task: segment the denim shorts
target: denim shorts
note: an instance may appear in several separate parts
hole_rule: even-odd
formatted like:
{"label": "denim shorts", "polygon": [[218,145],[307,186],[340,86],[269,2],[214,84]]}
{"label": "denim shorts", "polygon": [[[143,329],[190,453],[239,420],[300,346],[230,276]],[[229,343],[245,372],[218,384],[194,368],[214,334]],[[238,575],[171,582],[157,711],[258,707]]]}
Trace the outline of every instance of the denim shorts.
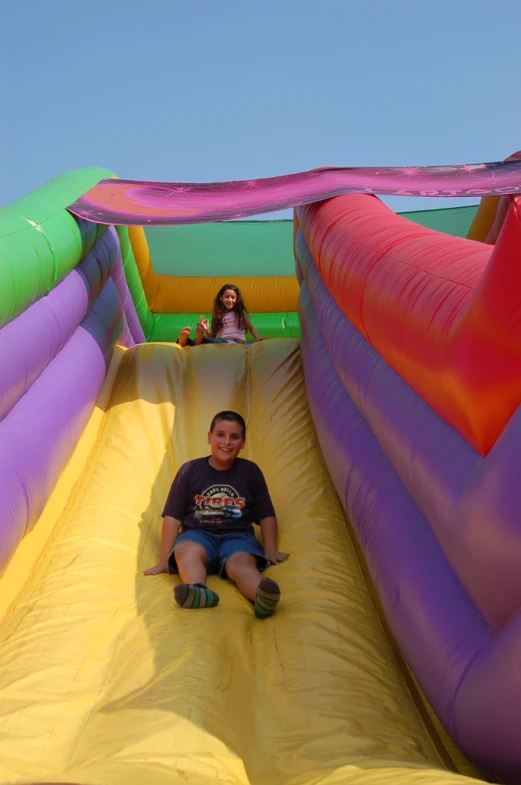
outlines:
{"label": "denim shorts", "polygon": [[[203,336],[202,344],[217,344],[236,343],[244,345],[247,345],[247,342],[239,339],[231,338],[219,338],[221,337],[213,338]],[[188,337],[187,340],[186,345],[191,347],[195,346],[195,340]],[[179,342],[179,338],[176,341],[177,345]]]}
{"label": "denim shorts", "polygon": [[245,552],[250,554],[257,558],[257,567],[261,572],[267,568],[268,562],[265,556],[263,547],[254,534],[242,533],[216,534],[194,530],[189,530],[180,534],[175,541],[174,549],[168,558],[168,568],[170,573],[177,574],[178,570],[175,558],[175,547],[184,542],[194,542],[203,546],[208,556],[208,561],[206,567],[208,574],[217,574],[223,578],[227,578],[225,564],[234,553]]}

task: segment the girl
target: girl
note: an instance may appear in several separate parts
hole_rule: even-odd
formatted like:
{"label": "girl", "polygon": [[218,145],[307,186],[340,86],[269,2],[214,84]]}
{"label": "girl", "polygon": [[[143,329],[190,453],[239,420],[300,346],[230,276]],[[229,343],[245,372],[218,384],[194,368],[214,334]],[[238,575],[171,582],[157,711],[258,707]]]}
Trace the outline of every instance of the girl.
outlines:
{"label": "girl", "polygon": [[177,343],[181,346],[192,346],[204,343],[246,343],[245,334],[247,329],[256,341],[265,340],[265,338],[261,338],[251,322],[243,301],[241,293],[238,287],[232,284],[225,284],[218,292],[214,302],[211,331],[207,319],[201,316],[196,328],[196,337],[195,341],[189,338],[191,327],[186,327],[181,330]]}

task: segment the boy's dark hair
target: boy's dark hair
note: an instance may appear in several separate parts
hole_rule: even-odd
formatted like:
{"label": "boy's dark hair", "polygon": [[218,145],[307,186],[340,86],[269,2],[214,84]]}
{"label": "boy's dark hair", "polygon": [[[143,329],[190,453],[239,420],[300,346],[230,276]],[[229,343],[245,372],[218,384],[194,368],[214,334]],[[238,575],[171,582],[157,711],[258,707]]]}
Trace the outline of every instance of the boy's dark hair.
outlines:
{"label": "boy's dark hair", "polygon": [[210,427],[210,432],[214,432],[213,431],[217,422],[221,420],[237,423],[242,428],[243,434],[243,438],[246,438],[246,424],[244,418],[239,414],[233,411],[228,410],[224,410],[215,415],[212,420]]}

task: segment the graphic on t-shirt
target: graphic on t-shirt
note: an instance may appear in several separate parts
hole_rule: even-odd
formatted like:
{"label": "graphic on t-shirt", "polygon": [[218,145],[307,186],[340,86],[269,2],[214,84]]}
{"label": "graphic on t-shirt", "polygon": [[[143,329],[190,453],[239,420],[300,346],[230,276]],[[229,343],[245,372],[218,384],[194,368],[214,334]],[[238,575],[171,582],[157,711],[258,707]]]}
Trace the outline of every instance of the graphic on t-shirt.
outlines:
{"label": "graphic on t-shirt", "polygon": [[194,517],[202,523],[206,522],[217,523],[232,519],[238,519],[242,517],[242,510],[245,505],[245,498],[240,496],[238,492],[230,485],[212,485],[201,494],[195,496]]}

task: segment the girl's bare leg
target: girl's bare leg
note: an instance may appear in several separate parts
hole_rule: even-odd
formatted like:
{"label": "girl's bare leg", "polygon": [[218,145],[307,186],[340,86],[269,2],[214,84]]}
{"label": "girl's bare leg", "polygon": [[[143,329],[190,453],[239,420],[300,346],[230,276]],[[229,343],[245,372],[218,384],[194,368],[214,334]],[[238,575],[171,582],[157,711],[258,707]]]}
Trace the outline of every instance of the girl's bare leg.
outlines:
{"label": "girl's bare leg", "polygon": [[196,332],[195,345],[199,345],[202,343],[204,335],[204,326],[200,321],[196,326]]}
{"label": "girl's bare leg", "polygon": [[190,327],[184,327],[180,332],[180,334],[177,343],[182,347],[186,346],[189,335],[190,335],[191,329]]}

